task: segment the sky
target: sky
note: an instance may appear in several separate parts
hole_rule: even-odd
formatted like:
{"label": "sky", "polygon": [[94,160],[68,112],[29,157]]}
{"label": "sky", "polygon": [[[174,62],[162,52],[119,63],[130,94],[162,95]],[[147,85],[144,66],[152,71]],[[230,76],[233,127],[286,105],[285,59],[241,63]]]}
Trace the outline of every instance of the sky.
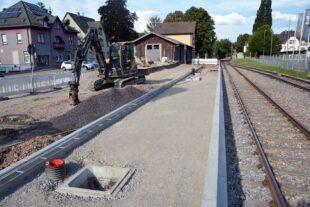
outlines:
{"label": "sky", "polygon": [[[251,34],[254,21],[261,1],[259,0],[127,0],[127,8],[132,12],[136,12],[139,18],[139,19],[135,24],[135,28],[138,32],[142,32],[145,30],[148,19],[152,16],[157,15],[164,19],[168,13],[176,10],[180,10],[184,12],[192,6],[205,8],[212,17],[215,22],[215,29],[218,40],[227,38],[234,42],[238,35],[246,33]],[[275,33],[279,33],[290,28],[294,30],[296,26],[296,15],[299,13],[303,13],[305,9],[310,9],[310,0],[272,0],[273,22],[272,28]],[[79,12],[84,15],[99,20],[99,16],[97,11],[99,7],[105,4],[105,0],[41,0],[46,5],[51,8],[53,15],[57,15],[62,19],[66,12],[70,12],[75,13]],[[18,0],[0,0],[0,10],[14,4]],[[34,3],[40,0],[26,0],[27,2]]]}

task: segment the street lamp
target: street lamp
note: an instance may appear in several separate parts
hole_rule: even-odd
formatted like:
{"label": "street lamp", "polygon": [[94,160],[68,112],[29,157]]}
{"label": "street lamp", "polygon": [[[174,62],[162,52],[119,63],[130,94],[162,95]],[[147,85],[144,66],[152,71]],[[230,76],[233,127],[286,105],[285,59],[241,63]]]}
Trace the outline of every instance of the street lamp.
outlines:
{"label": "street lamp", "polygon": [[263,56],[264,58],[265,48],[265,35],[267,30],[264,30],[264,43],[263,52]]}

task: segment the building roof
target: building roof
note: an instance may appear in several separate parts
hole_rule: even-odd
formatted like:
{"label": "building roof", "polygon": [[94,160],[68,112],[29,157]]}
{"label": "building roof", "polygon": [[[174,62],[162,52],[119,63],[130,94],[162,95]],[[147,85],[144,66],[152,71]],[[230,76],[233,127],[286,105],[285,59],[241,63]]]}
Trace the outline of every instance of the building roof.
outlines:
{"label": "building roof", "polygon": [[[183,43],[174,39],[167,37],[163,35],[159,34],[155,32],[151,32],[149,33],[148,33],[140,37],[135,40],[132,41],[132,43],[136,43],[141,40],[151,35],[154,35],[160,38],[172,43],[176,45],[186,45],[186,44]],[[188,46],[191,47],[188,45],[186,46]]]}
{"label": "building roof", "polygon": [[[27,2],[21,1],[20,1],[8,8],[3,10],[0,14],[0,29],[3,28],[8,28],[31,27],[37,27],[47,29],[51,29],[53,25],[57,20],[61,23],[60,19],[56,16],[51,15],[46,9],[43,9],[36,5]],[[74,33],[78,32],[72,28],[69,27],[62,24],[61,24],[65,31],[68,32],[76,32]],[[46,26],[43,25],[43,21],[41,20],[45,20],[47,24]]]}
{"label": "building roof", "polygon": [[94,22],[95,20],[91,18],[79,15],[80,14],[76,14],[68,12],[67,12],[65,16],[70,15],[75,22],[80,28],[84,33],[86,33],[88,29],[88,23],[90,22]]}
{"label": "building roof", "polygon": [[292,30],[288,31],[286,30],[277,35],[280,39],[282,44],[286,42],[289,38],[294,36],[295,35],[295,31]]}
{"label": "building roof", "polygon": [[196,22],[172,22],[170,23],[161,23],[156,26],[154,31],[157,33],[165,35],[174,34],[191,34],[195,33],[196,27]]}
{"label": "building roof", "polygon": [[86,23],[88,24],[88,27],[94,28],[98,28],[102,27],[102,26],[100,22],[101,21],[94,21]]}

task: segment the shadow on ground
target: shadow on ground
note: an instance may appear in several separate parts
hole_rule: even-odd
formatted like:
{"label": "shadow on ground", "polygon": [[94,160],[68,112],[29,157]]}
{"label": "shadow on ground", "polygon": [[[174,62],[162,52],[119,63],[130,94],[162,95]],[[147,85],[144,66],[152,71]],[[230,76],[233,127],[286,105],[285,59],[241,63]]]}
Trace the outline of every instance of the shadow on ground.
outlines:
{"label": "shadow on ground", "polygon": [[237,175],[240,175],[239,162],[238,156],[237,156],[235,139],[231,115],[231,111],[228,100],[227,88],[226,87],[225,81],[223,81],[223,90],[224,104],[225,122],[225,126],[226,148],[226,159],[227,179],[228,201],[228,206],[243,206],[243,204],[245,197],[242,186],[240,177]]}

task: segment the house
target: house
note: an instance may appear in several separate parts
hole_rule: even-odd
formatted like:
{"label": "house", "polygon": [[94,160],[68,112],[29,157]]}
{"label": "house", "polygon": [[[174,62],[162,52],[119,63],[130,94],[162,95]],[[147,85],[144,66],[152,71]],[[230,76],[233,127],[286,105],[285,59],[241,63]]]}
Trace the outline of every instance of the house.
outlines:
{"label": "house", "polygon": [[283,53],[295,53],[295,54],[299,52],[299,48],[301,52],[302,53],[306,53],[304,52],[309,51],[310,45],[310,44],[303,40],[302,41],[300,45],[300,39],[297,37],[291,36],[293,37],[289,37],[286,41],[282,43],[280,52]]}
{"label": "house", "polygon": [[[36,5],[22,1],[19,2],[8,8],[0,12],[0,57],[2,65],[13,65],[20,68],[20,70],[25,70],[30,69],[30,63],[31,61],[36,69],[45,68],[60,68],[61,63],[65,60],[71,60],[74,56],[77,44],[77,31],[65,24],[56,16],[51,15],[47,10],[41,8]],[[35,46],[35,54],[31,59],[27,49],[29,45]]]}
{"label": "house", "polygon": [[109,46],[110,48],[110,42],[106,39],[108,39],[106,35],[100,22],[98,21],[94,21],[92,22],[88,22],[88,27],[91,28],[96,28],[98,30],[99,34],[102,38],[99,37],[99,41],[101,42],[101,45],[103,45],[102,51],[104,52],[105,57],[109,57],[110,50]]}
{"label": "house", "polygon": [[192,47],[193,57],[195,53],[196,29],[196,22],[170,22],[168,23],[161,23],[156,25],[154,32],[163,35],[167,37],[178,41],[182,43],[191,47]]}
{"label": "house", "polygon": [[[89,28],[94,27],[92,28],[97,28],[101,33],[102,31],[103,36],[106,37],[106,36],[100,22],[95,20],[91,18],[80,15],[80,13],[75,14],[68,12],[67,12],[63,18],[63,22],[67,23],[69,26],[75,29],[79,32],[78,35],[78,43],[85,37]],[[103,49],[105,53],[105,55],[108,55],[109,47],[109,43],[106,38],[102,39],[104,47]],[[87,55],[87,60],[92,60],[96,58],[96,56],[90,49]]]}
{"label": "house", "polygon": [[135,56],[142,60],[144,57],[147,62],[162,62],[166,60],[171,61],[183,63],[190,63],[192,58],[192,47],[179,41],[165,36],[154,32],[151,32],[133,41],[135,48]]}
{"label": "house", "polygon": [[75,14],[68,12],[64,15],[63,22],[67,22],[68,25],[73,28],[79,32],[78,35],[78,39],[79,41],[83,39],[86,36],[88,28],[89,28],[88,23],[90,22],[94,22],[95,20],[91,18],[80,15],[80,13]]}

